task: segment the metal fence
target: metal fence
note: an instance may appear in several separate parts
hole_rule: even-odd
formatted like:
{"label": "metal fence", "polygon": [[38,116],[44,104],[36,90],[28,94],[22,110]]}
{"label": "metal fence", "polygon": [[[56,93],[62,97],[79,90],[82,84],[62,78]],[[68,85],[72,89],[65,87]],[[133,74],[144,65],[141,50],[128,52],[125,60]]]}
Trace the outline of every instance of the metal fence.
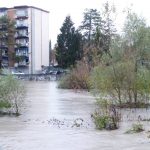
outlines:
{"label": "metal fence", "polygon": [[62,76],[66,75],[62,73],[60,74],[22,74],[18,75],[20,74],[15,75],[18,79],[22,80],[35,81],[52,81],[59,80]]}

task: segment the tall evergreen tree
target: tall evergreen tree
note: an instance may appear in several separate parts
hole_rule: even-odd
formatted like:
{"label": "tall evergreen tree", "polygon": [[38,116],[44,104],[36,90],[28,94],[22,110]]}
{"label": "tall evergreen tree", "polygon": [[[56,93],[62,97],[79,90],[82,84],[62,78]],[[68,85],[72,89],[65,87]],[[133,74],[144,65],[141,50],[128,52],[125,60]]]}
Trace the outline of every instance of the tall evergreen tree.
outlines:
{"label": "tall evergreen tree", "polygon": [[61,28],[60,29],[61,33],[59,34],[57,38],[56,55],[56,59],[58,63],[58,65],[64,68],[70,67],[70,66],[75,64],[76,60],[80,60],[82,56],[82,49],[81,44],[82,38],[81,34],[77,31],[75,29],[73,25],[73,23],[70,17],[71,16],[67,16]]}
{"label": "tall evergreen tree", "polygon": [[101,57],[104,53],[108,54],[111,58],[112,57],[110,52],[110,48],[112,39],[115,35],[116,30],[114,26],[112,17],[115,12],[115,8],[114,6],[110,6],[108,2],[107,1],[104,5],[104,10],[102,11],[103,13],[103,18],[101,22],[102,22],[101,24],[101,28],[99,27],[96,28],[94,40],[95,44],[95,48],[96,47],[98,51],[97,53],[101,55]]}
{"label": "tall evergreen tree", "polygon": [[102,24],[100,14],[96,9],[86,9],[84,13],[84,17],[82,23],[83,24],[79,27],[80,29],[83,33],[85,39],[88,40],[89,43],[93,38],[95,34],[96,29],[97,27],[101,27],[101,22]]}

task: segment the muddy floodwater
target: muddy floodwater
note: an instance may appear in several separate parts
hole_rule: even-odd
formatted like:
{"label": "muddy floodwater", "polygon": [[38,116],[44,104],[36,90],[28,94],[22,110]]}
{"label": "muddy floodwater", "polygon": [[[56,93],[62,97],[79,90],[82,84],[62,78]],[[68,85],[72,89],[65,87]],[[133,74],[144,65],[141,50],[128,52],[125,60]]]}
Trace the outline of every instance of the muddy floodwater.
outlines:
{"label": "muddy floodwater", "polygon": [[[91,114],[95,108],[94,104],[95,100],[90,94],[84,91],[77,91],[57,89],[57,83],[52,81],[53,82],[26,82],[27,89],[27,93],[23,110],[21,116],[17,117],[7,117],[9,116],[0,117],[0,150],[150,150],[150,139],[146,136],[150,135],[147,130],[150,130],[149,122],[144,122],[146,129],[144,132],[135,134],[124,134],[125,130],[130,127],[131,121],[126,121],[122,122],[120,128],[114,131],[99,131],[95,129],[94,125],[91,120]],[[142,110],[141,113],[145,114],[145,112],[149,113],[149,110]],[[135,117],[133,114],[133,119]]]}

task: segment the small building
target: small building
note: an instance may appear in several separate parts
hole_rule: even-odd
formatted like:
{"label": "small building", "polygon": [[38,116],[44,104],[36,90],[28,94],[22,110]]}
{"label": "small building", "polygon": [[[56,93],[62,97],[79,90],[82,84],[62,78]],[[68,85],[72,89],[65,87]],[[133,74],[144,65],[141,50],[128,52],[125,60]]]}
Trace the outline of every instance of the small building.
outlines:
{"label": "small building", "polygon": [[[3,16],[7,15],[10,19],[15,20],[16,26],[15,24],[16,31],[14,37],[15,42],[16,44],[12,46],[4,45],[0,45],[1,49],[3,49],[4,53],[2,53],[2,65],[8,67],[14,67],[18,68],[22,70],[26,70],[26,73],[36,73],[40,71],[42,66],[49,66],[49,12],[45,10],[36,7],[30,6],[14,6],[16,7],[8,8],[0,8],[0,17]],[[10,51],[14,53],[16,57],[21,57],[21,58],[17,63],[16,61],[8,57],[10,56],[8,55]]]}

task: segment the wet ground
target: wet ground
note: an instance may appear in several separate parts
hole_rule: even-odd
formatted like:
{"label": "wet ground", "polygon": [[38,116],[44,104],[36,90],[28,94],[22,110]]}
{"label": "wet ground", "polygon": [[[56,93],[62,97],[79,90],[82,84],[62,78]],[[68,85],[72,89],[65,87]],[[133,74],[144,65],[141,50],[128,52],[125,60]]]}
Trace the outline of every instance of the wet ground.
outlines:
{"label": "wet ground", "polygon": [[[123,134],[130,126],[131,122],[127,121],[121,123],[120,129],[113,131],[100,131],[96,130],[90,116],[93,111],[95,107],[94,104],[95,100],[89,93],[82,91],[78,91],[66,90],[57,89],[57,82],[26,82],[27,86],[27,94],[25,102],[25,106],[22,112],[22,115],[18,117],[0,117],[0,150],[150,150],[150,139],[146,137],[150,134],[146,132],[150,129],[149,122],[145,122],[146,129],[143,133],[133,134]],[[134,115],[129,117],[133,120],[136,116]],[[145,115],[146,110],[141,111],[141,113]],[[126,112],[131,114],[131,111]],[[150,112],[148,110],[146,114]]]}

